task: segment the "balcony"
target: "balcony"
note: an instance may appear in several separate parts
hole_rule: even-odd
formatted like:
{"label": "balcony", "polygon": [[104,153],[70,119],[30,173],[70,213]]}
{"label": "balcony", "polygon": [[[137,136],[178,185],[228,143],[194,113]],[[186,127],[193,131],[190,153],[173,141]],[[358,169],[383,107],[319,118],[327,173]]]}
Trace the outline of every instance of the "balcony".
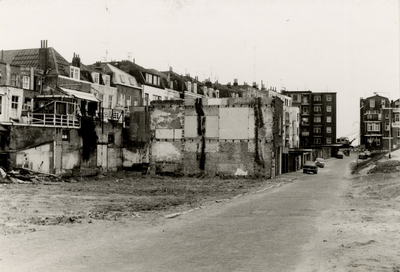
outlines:
{"label": "balcony", "polygon": [[124,111],[122,110],[112,109],[104,108],[103,111],[103,120],[107,120],[116,122],[121,123],[124,121]]}
{"label": "balcony", "polygon": [[26,123],[34,125],[44,126],[55,127],[76,128],[80,128],[80,121],[78,117],[79,116],[67,114],[67,115],[58,114],[40,113],[39,113],[35,113],[28,115],[26,118]]}
{"label": "balcony", "polygon": [[301,126],[308,126],[311,124],[308,122],[302,121],[301,124]]}

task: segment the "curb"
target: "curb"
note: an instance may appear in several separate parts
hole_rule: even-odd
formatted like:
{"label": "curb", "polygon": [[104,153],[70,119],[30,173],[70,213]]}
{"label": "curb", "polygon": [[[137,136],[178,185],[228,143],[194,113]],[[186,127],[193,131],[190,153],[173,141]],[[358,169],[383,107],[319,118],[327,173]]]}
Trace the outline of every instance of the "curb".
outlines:
{"label": "curb", "polygon": [[[222,199],[211,201],[210,202],[220,203],[226,201],[227,201],[243,196],[247,194],[255,194],[260,193],[273,188],[278,187],[279,187],[286,182],[283,182],[276,184],[254,192],[244,193],[240,194],[230,198]],[[201,206],[193,209],[187,210],[187,211],[169,214],[164,216],[165,219],[171,219],[179,216],[185,214],[190,213],[203,208],[203,206]],[[294,180],[298,178],[293,177],[295,178],[289,179],[289,183],[290,182]]]}

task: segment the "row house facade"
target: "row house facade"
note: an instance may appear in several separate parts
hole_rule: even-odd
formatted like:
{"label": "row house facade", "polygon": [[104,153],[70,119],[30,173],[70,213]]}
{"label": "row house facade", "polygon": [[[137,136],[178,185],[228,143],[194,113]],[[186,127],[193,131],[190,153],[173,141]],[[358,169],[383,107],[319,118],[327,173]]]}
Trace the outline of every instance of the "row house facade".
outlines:
{"label": "row house facade", "polygon": [[400,143],[400,131],[399,133],[400,124],[399,120],[400,116],[399,99],[395,101],[391,101],[386,97],[375,94],[377,95],[365,98],[360,98],[360,143],[363,149],[364,148],[371,151],[386,151],[398,148]]}

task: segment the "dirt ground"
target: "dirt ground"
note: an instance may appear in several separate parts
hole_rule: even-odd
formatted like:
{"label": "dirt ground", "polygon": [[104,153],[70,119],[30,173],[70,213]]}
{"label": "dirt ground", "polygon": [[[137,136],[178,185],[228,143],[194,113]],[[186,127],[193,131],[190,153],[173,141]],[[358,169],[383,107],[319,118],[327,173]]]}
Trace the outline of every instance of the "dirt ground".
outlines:
{"label": "dirt ground", "polygon": [[145,176],[137,172],[122,171],[90,178],[83,178],[68,180],[68,182],[43,182],[23,184],[10,183],[0,185],[0,226],[2,235],[7,235],[47,230],[49,226],[53,226],[73,224],[90,224],[96,221],[104,220],[111,221],[125,221],[129,220],[142,221],[161,216],[185,211],[223,199],[233,197],[270,184],[277,184],[279,180],[233,178],[229,179],[211,178],[188,178],[161,176]]}
{"label": "dirt ground", "polygon": [[[0,223],[1,235],[19,241],[23,234],[28,239],[31,232],[52,232],[55,228],[68,227],[64,233],[72,233],[67,230],[78,226],[95,230],[99,223],[110,227],[135,222],[145,227],[152,221],[156,222],[162,216],[189,210],[249,192],[284,183],[284,177],[270,180],[256,179],[185,178],[161,176],[144,176],[139,173],[122,171],[92,178],[83,178],[61,182],[53,182],[26,184],[0,184]],[[350,177],[348,189],[337,209],[326,211],[318,224],[320,230],[315,240],[319,248],[318,264],[313,263],[311,271],[400,271],[400,152],[396,152],[391,160],[384,158],[361,163],[361,167]]]}
{"label": "dirt ground", "polygon": [[[394,153],[391,160],[383,156],[379,156],[364,161],[358,160],[359,168],[350,175],[347,191],[335,209],[326,211],[320,219],[318,223],[319,232],[304,250],[310,252],[308,271],[353,271],[357,272],[372,271],[400,272],[400,149]],[[354,161],[350,168],[355,169],[357,161]],[[318,253],[314,254],[316,248]]]}

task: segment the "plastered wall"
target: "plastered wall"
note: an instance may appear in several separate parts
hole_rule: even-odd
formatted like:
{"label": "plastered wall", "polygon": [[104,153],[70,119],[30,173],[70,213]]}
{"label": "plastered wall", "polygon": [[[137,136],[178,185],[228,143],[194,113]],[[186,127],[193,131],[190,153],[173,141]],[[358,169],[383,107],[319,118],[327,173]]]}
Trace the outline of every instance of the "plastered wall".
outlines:
{"label": "plastered wall", "polygon": [[150,132],[151,136],[150,161],[151,170],[157,173],[166,172],[181,173],[187,175],[199,175],[197,174],[231,176],[238,175],[271,177],[273,161],[273,115],[272,98],[224,98],[222,99],[187,99],[183,101],[168,101],[152,102],[150,109]]}

